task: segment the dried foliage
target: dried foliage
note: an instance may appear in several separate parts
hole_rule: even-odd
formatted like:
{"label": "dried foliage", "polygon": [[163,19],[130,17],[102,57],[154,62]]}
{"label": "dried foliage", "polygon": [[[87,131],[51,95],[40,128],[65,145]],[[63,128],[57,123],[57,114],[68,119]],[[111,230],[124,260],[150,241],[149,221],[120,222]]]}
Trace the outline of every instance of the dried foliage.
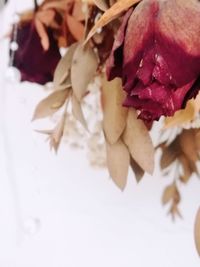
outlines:
{"label": "dried foliage", "polygon": [[[193,174],[199,175],[197,164],[199,160],[200,148],[200,95],[186,103],[185,108],[177,111],[173,117],[165,118],[162,132],[166,133],[170,129],[178,129],[179,135],[170,136],[154,148],[150,133],[152,123],[148,124],[139,119],[140,115],[134,108],[128,108],[124,106],[126,93],[123,89],[124,83],[121,78],[116,78],[112,81],[108,81],[105,74],[105,63],[111,51],[114,39],[121,22],[121,16],[131,7],[135,8],[140,0],[83,0],[46,0],[34,10],[21,14],[18,28],[29,22],[34,23],[37,33],[37,37],[45,54],[49,51],[51,44],[48,30],[51,30],[59,48],[64,48],[65,52],[55,69],[52,84],[52,91],[49,95],[39,102],[34,111],[33,120],[48,118],[57,114],[55,128],[48,130],[40,130],[39,132],[48,136],[50,147],[57,152],[62,141],[67,136],[66,132],[72,131],[73,135],[77,135],[77,139],[82,140],[83,132],[91,136],[88,142],[89,151],[98,152],[99,165],[104,166],[105,160],[109,174],[113,181],[121,191],[125,189],[130,168],[134,172],[136,181],[140,182],[145,173],[153,175],[155,162],[155,153],[158,149],[161,153],[160,162],[161,171],[171,180],[163,191],[162,204],[169,206],[169,212],[174,220],[177,216],[182,217],[179,208],[181,200],[180,184],[188,184]],[[200,211],[198,211],[195,227],[195,240],[197,248],[200,255]],[[96,110],[91,104],[95,95]],[[117,43],[119,52],[122,45]],[[92,152],[91,162],[95,162]],[[97,91],[93,90],[96,85]],[[91,128],[91,120],[93,125]]]}

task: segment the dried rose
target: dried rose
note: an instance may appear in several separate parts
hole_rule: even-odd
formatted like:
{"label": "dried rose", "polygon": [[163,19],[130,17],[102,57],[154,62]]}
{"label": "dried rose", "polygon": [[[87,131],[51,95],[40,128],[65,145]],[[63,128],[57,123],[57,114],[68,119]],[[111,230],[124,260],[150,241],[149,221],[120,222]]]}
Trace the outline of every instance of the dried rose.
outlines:
{"label": "dried rose", "polygon": [[45,28],[49,39],[49,48],[45,51],[41,43],[41,40],[36,29],[34,21],[30,21],[26,23],[19,24],[17,31],[17,39],[16,41],[18,45],[18,49],[14,54],[13,65],[20,70],[21,74],[21,81],[28,81],[43,84],[53,80],[53,74],[58,62],[61,58],[58,45],[56,40],[54,39],[52,31],[50,28]]}
{"label": "dried rose", "polygon": [[121,77],[123,81],[123,85],[127,95],[124,105],[130,107],[134,107],[140,111],[139,117],[144,120],[150,121],[159,119],[161,115],[172,116],[178,110],[185,107],[187,100],[196,96],[200,83],[200,2],[196,0],[170,0],[166,1],[162,0],[143,0],[134,8],[129,9],[126,14],[116,36],[112,51],[107,63],[107,74],[109,81],[116,77]]}

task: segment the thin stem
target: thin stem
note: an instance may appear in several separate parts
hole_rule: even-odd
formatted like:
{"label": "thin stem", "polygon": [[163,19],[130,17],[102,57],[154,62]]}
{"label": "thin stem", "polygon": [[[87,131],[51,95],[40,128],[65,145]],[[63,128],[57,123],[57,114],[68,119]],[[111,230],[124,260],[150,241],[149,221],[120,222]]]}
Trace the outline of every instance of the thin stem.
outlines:
{"label": "thin stem", "polygon": [[35,13],[38,9],[38,5],[37,0],[34,0],[34,7]]}

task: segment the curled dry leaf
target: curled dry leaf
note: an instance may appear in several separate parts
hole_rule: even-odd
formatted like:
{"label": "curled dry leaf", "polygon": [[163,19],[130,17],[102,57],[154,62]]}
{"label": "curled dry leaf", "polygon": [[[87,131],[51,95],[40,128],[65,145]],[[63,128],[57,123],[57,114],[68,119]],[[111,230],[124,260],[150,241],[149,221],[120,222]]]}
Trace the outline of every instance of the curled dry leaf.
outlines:
{"label": "curled dry leaf", "polygon": [[107,162],[109,173],[111,177],[117,186],[123,191],[125,187],[127,182],[128,171],[130,162],[130,155],[128,150],[126,146],[122,141],[123,140],[119,140],[114,144],[110,145],[107,141],[106,143],[107,157]]}
{"label": "curled dry leaf", "polygon": [[106,0],[94,0],[95,5],[100,9],[100,10],[105,11],[108,9],[108,5]]}
{"label": "curled dry leaf", "polygon": [[75,118],[76,119],[80,122],[85,129],[88,130],[87,124],[85,118],[81,107],[81,103],[78,100],[74,94],[72,96],[71,102],[72,100],[72,113]]}
{"label": "curled dry leaf", "polygon": [[85,47],[81,44],[79,44],[75,50],[72,62],[71,72],[71,76],[72,88],[75,95],[79,101],[81,100],[86,93],[86,92],[88,85],[94,77],[97,68],[98,62],[97,57],[95,53],[91,47],[87,46]]}
{"label": "curled dry leaf", "polygon": [[103,27],[116,18],[123,12],[129,8],[130,7],[139,2],[141,1],[139,0],[119,0],[119,1],[115,3],[112,7],[108,9],[96,23],[89,33],[85,42],[86,42],[95,34],[98,29]]}
{"label": "curled dry leaf", "polygon": [[33,117],[32,121],[33,120],[44,118],[52,115],[62,107],[66,100],[69,95],[70,91],[71,90],[65,89],[63,90],[55,91],[47,97],[41,101],[39,103],[36,108]]}
{"label": "curled dry leaf", "polygon": [[137,118],[137,114],[135,110],[133,109],[129,109],[128,114],[127,120],[127,124],[123,135],[123,139],[125,143],[128,147],[132,157],[143,170],[150,174],[152,174],[154,169],[154,149],[151,138],[147,129],[142,120],[138,119]]}
{"label": "curled dry leaf", "polygon": [[125,129],[128,109],[122,106],[123,101],[125,96],[124,92],[122,89],[121,79],[117,78],[110,82],[107,81],[105,75],[102,80],[102,96],[103,118],[103,127],[106,138],[110,144],[117,142],[124,130]]}
{"label": "curled dry leaf", "polygon": [[194,232],[195,242],[197,250],[197,251],[200,257],[200,207],[199,209],[196,216],[195,223]]}
{"label": "curled dry leaf", "polygon": [[144,171],[135,161],[131,156],[130,165],[135,175],[136,181],[139,183],[142,179],[144,175]]}
{"label": "curled dry leaf", "polygon": [[72,63],[72,59],[76,48],[77,47],[77,43],[73,44],[68,48],[68,49],[65,55],[62,57],[57,66],[54,73],[54,78],[53,82],[54,84],[54,88],[57,89],[66,82],[69,75]]}

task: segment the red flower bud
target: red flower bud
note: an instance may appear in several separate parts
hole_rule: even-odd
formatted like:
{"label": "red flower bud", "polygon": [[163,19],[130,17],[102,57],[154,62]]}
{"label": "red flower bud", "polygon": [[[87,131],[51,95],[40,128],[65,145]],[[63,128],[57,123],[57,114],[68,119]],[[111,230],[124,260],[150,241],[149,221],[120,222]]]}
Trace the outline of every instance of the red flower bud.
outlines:
{"label": "red flower bud", "polygon": [[28,81],[43,84],[53,80],[53,76],[55,68],[56,68],[57,64],[61,57],[59,52],[59,48],[56,41],[53,36],[53,34],[50,28],[46,30],[48,35],[50,45],[48,50],[46,52],[42,46],[40,38],[35,27],[34,20],[26,23],[19,25],[17,31],[17,37],[16,41],[18,45],[18,50],[14,54],[14,58],[13,65],[20,70],[21,76],[21,81]]}

